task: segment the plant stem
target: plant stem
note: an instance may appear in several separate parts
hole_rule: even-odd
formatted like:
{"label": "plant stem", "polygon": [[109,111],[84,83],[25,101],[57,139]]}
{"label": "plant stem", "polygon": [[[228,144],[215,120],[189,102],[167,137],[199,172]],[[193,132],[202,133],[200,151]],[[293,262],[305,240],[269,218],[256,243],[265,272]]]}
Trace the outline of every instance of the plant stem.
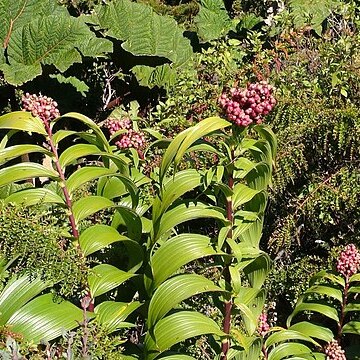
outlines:
{"label": "plant stem", "polygon": [[265,344],[263,344],[262,347],[262,351],[264,358],[264,360],[267,360],[268,358],[268,354],[267,350],[265,346]]}
{"label": "plant stem", "polygon": [[[231,313],[233,305],[233,301],[231,297],[229,301],[225,301],[224,312],[223,331],[226,335],[230,334],[231,322]],[[232,238],[233,230],[233,205],[231,197],[230,199],[227,199],[226,208],[227,218],[230,222],[230,228],[227,235],[227,238]],[[230,348],[230,340],[228,336],[227,338],[223,340],[221,350],[221,360],[227,360],[227,355]],[[226,264],[224,271],[225,282],[231,284],[231,278],[228,264]],[[230,172],[228,176],[228,184],[231,190],[234,186],[234,181],[232,172]],[[228,247],[227,252],[231,254],[231,251]],[[231,154],[233,160],[234,156],[233,150]]]}
{"label": "plant stem", "polygon": [[74,215],[72,209],[72,202],[67,188],[65,184],[65,175],[60,165],[59,160],[58,152],[56,147],[53,141],[52,132],[52,130],[48,123],[45,123],[45,127],[48,134],[48,144],[50,145],[52,153],[54,154],[55,158],[55,165],[58,173],[61,180],[61,186],[69,212],[68,218],[69,218],[70,223],[72,231],[72,234],[75,239],[79,239],[79,233],[76,224]]}
{"label": "plant stem", "polygon": [[[48,123],[45,122],[45,126],[48,136],[48,143],[55,158],[54,162],[58,173],[61,180],[61,184],[60,185],[62,189],[65,199],[66,204],[69,212],[68,216],[70,224],[73,237],[77,240],[79,239],[79,232],[76,223],[74,214],[72,208],[72,201],[68,190],[66,186],[65,175],[61,167],[59,160],[58,152],[56,147],[53,141],[53,137],[52,130]],[[87,291],[87,296],[90,300],[88,307],[88,311],[93,312],[94,310],[94,302],[90,295],[90,291]]]}
{"label": "plant stem", "polygon": [[340,317],[338,324],[337,338],[336,339],[339,343],[341,342],[342,330],[345,318],[345,308],[347,304],[348,293],[350,282],[349,284],[349,279],[347,276],[345,279],[345,285],[343,293],[343,298],[341,306]]}

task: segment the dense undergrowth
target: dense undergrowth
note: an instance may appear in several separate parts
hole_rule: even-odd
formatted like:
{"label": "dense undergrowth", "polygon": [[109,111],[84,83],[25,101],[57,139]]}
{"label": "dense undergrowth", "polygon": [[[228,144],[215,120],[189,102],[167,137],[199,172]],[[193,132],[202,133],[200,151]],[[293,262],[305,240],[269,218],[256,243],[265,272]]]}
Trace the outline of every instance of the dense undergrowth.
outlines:
{"label": "dense undergrowth", "polygon": [[[359,358],[359,256],[360,210],[360,92],[360,20],[357,0],[317,1],[145,1],[31,1],[22,9],[20,1],[0,1],[0,17],[5,25],[0,34],[3,50],[0,54],[0,275],[0,358],[8,359],[165,359],[171,360],[346,359]],[[238,123],[227,116],[218,99],[250,87],[268,83],[278,104],[264,113],[262,108],[251,116],[255,123]],[[245,111],[253,103],[232,98]],[[65,34],[63,46],[58,45],[59,34]],[[255,125],[257,113],[265,125]]]}

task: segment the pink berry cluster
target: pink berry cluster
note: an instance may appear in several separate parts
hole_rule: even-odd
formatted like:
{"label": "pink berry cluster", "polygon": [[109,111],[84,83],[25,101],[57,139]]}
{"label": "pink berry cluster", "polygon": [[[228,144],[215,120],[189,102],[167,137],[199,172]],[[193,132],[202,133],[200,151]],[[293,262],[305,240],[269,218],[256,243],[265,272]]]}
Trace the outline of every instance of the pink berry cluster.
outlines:
{"label": "pink berry cluster", "polygon": [[57,102],[50,97],[39,95],[26,93],[22,98],[22,110],[31,112],[34,117],[39,117],[43,122],[47,124],[52,120],[60,116],[60,113],[57,107],[58,106]]}
{"label": "pink berry cluster", "polygon": [[270,325],[269,325],[267,316],[266,312],[262,312],[262,313],[259,317],[258,333],[262,336],[265,336],[269,330],[270,329]]}
{"label": "pink berry cluster", "polygon": [[348,278],[358,272],[358,271],[360,267],[360,254],[355,245],[354,244],[350,244],[348,245],[347,245],[344,251],[342,251],[339,257],[337,264],[337,271],[345,277]]}
{"label": "pink berry cluster", "polygon": [[126,149],[128,148],[141,149],[145,146],[146,142],[145,136],[143,132],[136,132],[132,127],[132,122],[129,118],[121,119],[110,118],[106,120],[104,125],[109,131],[111,136],[121,129],[126,130],[126,132],[117,136],[115,144],[120,149]]}
{"label": "pink berry cluster", "polygon": [[327,344],[325,348],[326,360],[346,360],[345,352],[341,347],[337,341],[338,340],[332,340],[331,342]]}
{"label": "pink berry cluster", "polygon": [[262,121],[264,116],[268,114],[272,110],[276,103],[276,99],[273,95],[274,88],[265,81],[260,81],[262,82],[248,84],[246,89],[234,88],[230,89],[230,98],[225,92],[220,96],[219,101],[220,105],[224,110],[228,119],[239,126],[247,126],[254,123],[259,125]]}

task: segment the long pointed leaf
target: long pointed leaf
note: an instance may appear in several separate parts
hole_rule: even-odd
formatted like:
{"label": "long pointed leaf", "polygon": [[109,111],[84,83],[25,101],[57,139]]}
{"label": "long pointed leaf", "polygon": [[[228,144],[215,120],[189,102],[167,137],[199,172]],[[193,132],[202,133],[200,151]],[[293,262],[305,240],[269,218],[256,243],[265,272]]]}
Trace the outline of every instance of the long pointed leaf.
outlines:
{"label": "long pointed leaf", "polygon": [[150,360],[155,359],[162,352],[170,348],[174,345],[189,338],[205,334],[215,334],[220,336],[224,335],[215,322],[204,315],[196,312],[182,311],[164,318],[157,323],[151,335],[149,331],[145,338],[145,348],[147,352],[147,359]]}
{"label": "long pointed leaf", "polygon": [[111,265],[106,264],[102,264],[94,267],[91,273],[88,278],[89,287],[92,297],[96,297],[105,293],[113,289],[132,277],[136,276],[131,273],[125,272]]}
{"label": "long pointed leaf", "polygon": [[105,301],[95,307],[94,311],[98,322],[107,333],[111,333],[120,329],[120,328],[127,327],[129,323],[123,324],[129,315],[141,306],[141,303],[137,301],[129,303],[109,301]]}
{"label": "long pointed leaf", "polygon": [[90,197],[83,198],[79,200],[74,203],[72,209],[77,223],[89,216],[101,210],[114,206],[114,203],[110,200],[103,197],[97,196],[88,196]]}
{"label": "long pointed leaf", "polygon": [[8,324],[13,332],[21,334],[26,340],[38,343],[42,340],[49,341],[61,336],[64,332],[76,328],[83,319],[83,311],[67,301],[63,301],[59,303],[54,302],[53,295],[51,294],[47,294],[38,297],[24,306],[19,310],[9,319]]}
{"label": "long pointed leaf", "polygon": [[37,278],[30,280],[28,276],[24,276],[16,280],[15,278],[8,282],[8,283],[1,293],[0,296],[0,325],[5,325],[10,317],[18,310],[29,301],[39,294],[51,284],[45,282],[41,279]]}
{"label": "long pointed leaf", "polygon": [[0,170],[0,187],[17,181],[25,180],[31,178],[44,177],[48,177],[54,179],[58,179],[58,174],[54,171],[47,168],[42,165],[34,163],[29,163],[26,162],[14,165],[4,168]]}
{"label": "long pointed leaf", "polygon": [[40,203],[51,203],[60,204],[66,206],[63,198],[57,194],[50,190],[45,188],[31,188],[27,189],[21,190],[12,194],[5,199],[4,203],[12,203],[23,204],[27,206],[34,205]]}
{"label": "long pointed leaf", "polygon": [[0,116],[0,129],[8,129],[12,130],[14,129],[42,134],[43,135],[47,135],[44,125],[41,120],[37,117],[33,117],[29,112],[18,111]]}
{"label": "long pointed leaf", "polygon": [[334,335],[331,330],[325,327],[308,322],[300,322],[293,325],[288,329],[290,330],[294,330],[302,333],[308,336],[325,341],[326,342],[330,342],[334,337]]}
{"label": "long pointed leaf", "polygon": [[25,154],[33,153],[37,152],[38,153],[45,154],[49,156],[53,156],[53,154],[44,148],[38,145],[27,144],[25,145],[16,145],[9,147],[0,150],[0,164],[1,164],[15,158]]}
{"label": "long pointed leaf", "polygon": [[224,291],[213,283],[213,282],[200,275],[190,274],[186,274],[173,277],[168,280],[158,287],[151,299],[148,312],[148,328],[152,328],[155,324],[158,321],[165,316],[168,312],[182,301],[190,297],[200,293],[212,291]]}
{"label": "long pointed leaf", "polygon": [[153,274],[155,288],[184,265],[193,260],[207,256],[215,255],[216,251],[212,247],[210,243],[210,238],[202,235],[194,234],[182,234],[172,238],[164,243],[155,253],[150,260]]}

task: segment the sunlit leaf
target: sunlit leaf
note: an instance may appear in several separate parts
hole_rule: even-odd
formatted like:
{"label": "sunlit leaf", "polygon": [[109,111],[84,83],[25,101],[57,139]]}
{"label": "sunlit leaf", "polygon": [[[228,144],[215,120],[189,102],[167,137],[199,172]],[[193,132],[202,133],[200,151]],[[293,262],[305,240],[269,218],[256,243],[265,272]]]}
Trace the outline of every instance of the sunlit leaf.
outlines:
{"label": "sunlit leaf", "polygon": [[134,276],[134,274],[123,271],[119,269],[114,266],[107,264],[98,265],[91,269],[91,272],[88,278],[89,287],[92,297],[96,297],[105,293],[113,289],[132,277]]}

